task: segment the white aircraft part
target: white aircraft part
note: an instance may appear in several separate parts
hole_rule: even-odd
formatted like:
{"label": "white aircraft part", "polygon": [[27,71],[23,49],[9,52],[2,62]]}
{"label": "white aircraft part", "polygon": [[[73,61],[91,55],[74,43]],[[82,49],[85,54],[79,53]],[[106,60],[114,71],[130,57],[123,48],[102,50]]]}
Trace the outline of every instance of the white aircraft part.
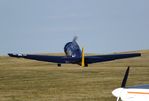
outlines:
{"label": "white aircraft part", "polygon": [[115,97],[119,98],[123,101],[149,101],[149,89],[132,89],[128,88],[130,89],[124,88],[118,88],[114,90],[113,89],[112,93]]}

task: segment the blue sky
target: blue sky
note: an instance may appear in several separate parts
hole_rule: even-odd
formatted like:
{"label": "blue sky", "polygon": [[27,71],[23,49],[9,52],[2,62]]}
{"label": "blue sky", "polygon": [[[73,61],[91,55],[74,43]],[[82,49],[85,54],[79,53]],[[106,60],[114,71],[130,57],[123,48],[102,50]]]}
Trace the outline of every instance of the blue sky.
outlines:
{"label": "blue sky", "polygon": [[22,53],[26,53],[63,52],[63,47],[67,42],[72,40],[74,36],[78,36],[78,42],[80,46],[85,48],[85,52],[94,53],[109,53],[121,51],[140,50],[145,49],[149,49],[149,15],[148,10],[149,12],[149,0],[0,0],[0,54],[6,54],[9,52]]}

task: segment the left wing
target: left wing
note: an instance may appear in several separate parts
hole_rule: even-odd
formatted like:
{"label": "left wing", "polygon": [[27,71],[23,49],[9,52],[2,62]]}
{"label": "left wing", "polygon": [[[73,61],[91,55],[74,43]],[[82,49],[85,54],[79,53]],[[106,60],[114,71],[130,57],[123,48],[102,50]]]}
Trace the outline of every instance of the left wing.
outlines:
{"label": "left wing", "polygon": [[72,57],[60,56],[54,56],[42,55],[38,55],[24,54],[17,54],[9,53],[8,55],[11,57],[24,58],[34,60],[43,61],[47,62],[62,63],[75,63],[81,61],[81,58]]}
{"label": "left wing", "polygon": [[111,60],[120,59],[129,58],[141,56],[141,54],[139,53],[133,53],[129,54],[115,54],[107,55],[103,55],[89,56],[85,56],[85,62],[88,64],[100,62],[111,61]]}

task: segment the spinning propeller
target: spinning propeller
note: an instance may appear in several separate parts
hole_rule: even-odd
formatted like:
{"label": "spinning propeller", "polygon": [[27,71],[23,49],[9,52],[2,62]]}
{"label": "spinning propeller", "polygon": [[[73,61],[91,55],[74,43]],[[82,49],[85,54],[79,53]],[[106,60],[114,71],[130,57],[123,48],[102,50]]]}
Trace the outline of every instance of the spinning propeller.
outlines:
{"label": "spinning propeller", "polygon": [[73,42],[77,40],[78,38],[76,35],[73,39]]}

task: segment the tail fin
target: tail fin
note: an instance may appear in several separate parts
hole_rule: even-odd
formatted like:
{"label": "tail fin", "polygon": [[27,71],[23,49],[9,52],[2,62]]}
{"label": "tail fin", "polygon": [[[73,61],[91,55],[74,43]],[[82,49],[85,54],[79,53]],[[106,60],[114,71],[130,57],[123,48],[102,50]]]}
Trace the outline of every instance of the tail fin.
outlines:
{"label": "tail fin", "polygon": [[84,67],[85,67],[85,60],[84,55],[85,57],[84,52],[84,48],[82,48],[82,59],[81,63],[82,61],[81,66]]}

